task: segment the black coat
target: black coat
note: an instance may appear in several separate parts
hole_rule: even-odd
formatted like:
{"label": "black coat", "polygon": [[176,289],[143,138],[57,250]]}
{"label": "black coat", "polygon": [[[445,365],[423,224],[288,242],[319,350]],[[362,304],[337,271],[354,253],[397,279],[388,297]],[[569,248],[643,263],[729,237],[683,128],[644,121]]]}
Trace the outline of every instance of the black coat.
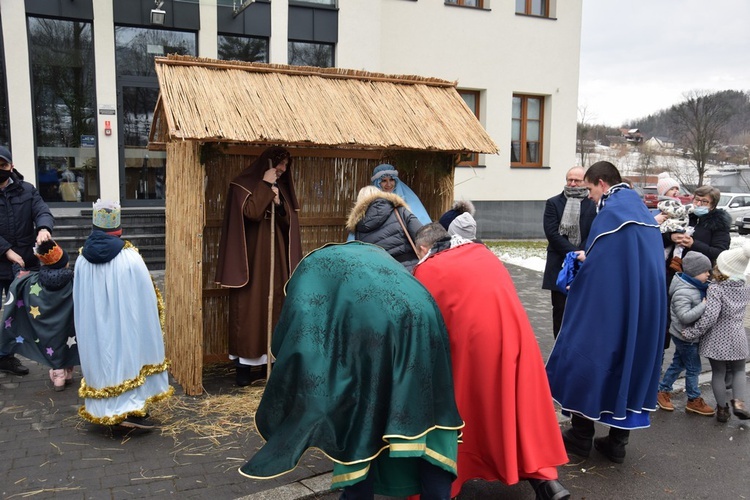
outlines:
{"label": "black coat", "polygon": [[22,176],[14,172],[12,176],[13,182],[0,192],[0,280],[13,280],[12,264],[4,254],[11,248],[23,258],[27,269],[36,269],[39,265],[33,251],[38,230],[45,228],[51,232],[54,226],[54,219],[48,207],[35,187],[29,183],[22,180]]}
{"label": "black coat", "polygon": [[563,263],[565,256],[568,252],[585,249],[585,245],[593,221],[596,215],[596,204],[591,200],[585,197],[581,202],[579,224],[580,224],[581,242],[577,247],[570,242],[567,237],[559,233],[559,226],[567,201],[564,192],[547,200],[545,208],[543,222],[545,235],[548,239],[547,256],[542,287],[544,289],[559,291],[556,285],[556,280]]}

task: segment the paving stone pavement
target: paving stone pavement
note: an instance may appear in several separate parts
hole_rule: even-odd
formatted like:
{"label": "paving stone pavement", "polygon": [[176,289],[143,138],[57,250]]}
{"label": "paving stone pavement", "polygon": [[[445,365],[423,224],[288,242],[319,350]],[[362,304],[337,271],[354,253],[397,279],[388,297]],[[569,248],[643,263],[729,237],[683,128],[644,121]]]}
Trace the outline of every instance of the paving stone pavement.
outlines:
{"label": "paving stone pavement", "polygon": [[[268,481],[253,481],[242,476],[236,471],[262,443],[251,421],[240,431],[224,436],[201,437],[188,429],[174,436],[158,432],[128,431],[89,424],[76,415],[81,402],[77,396],[77,383],[61,392],[54,392],[45,367],[24,359],[32,373],[22,378],[0,372],[0,494],[1,498],[86,499],[196,498],[260,500],[282,500],[304,498],[334,499],[339,495],[329,491],[331,462],[319,452],[307,452],[295,471]],[[508,265],[519,295],[527,311],[545,359],[552,347],[551,314],[548,291],[540,290],[541,273],[516,266]],[[247,396],[246,390],[234,386],[232,368],[227,365],[212,368],[204,374],[204,385],[210,395],[234,394],[239,406]],[[502,498],[532,499],[533,495],[527,485],[520,484],[510,488],[504,486]],[[499,498],[497,493],[474,493],[468,492],[460,498]],[[172,381],[178,396],[188,405],[201,399],[184,395],[178,385]],[[164,275],[162,271],[152,273],[168,301],[168,292],[163,289]],[[75,374],[76,381],[80,380],[80,371],[77,367]],[[588,495],[589,499],[606,497]]]}

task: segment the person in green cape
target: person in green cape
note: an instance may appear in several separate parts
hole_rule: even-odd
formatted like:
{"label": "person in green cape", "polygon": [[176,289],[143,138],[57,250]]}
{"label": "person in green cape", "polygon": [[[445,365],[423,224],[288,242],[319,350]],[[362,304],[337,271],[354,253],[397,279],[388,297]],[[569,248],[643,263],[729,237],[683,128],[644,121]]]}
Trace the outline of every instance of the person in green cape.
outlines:
{"label": "person in green cape", "polygon": [[422,495],[422,499],[450,499],[450,486],[456,475],[457,442],[463,422],[458,413],[454,395],[448,337],[441,313],[428,291],[380,247],[355,241],[344,244],[329,244],[305,256],[286,285],[287,296],[271,343],[276,362],[255,417],[255,425],[266,443],[239,471],[253,479],[269,479],[294,469],[305,450],[314,446],[334,461],[332,489],[343,488],[342,499],[371,498],[376,494],[395,496]]}

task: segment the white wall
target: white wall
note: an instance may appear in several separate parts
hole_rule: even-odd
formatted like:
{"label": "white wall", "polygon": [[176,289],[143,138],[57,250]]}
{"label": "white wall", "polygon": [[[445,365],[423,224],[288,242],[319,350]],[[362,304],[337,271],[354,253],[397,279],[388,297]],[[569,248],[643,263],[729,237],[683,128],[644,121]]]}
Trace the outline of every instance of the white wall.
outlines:
{"label": "white wall", "polygon": [[[575,146],[582,0],[557,2],[556,19],[542,19],[515,15],[514,2],[494,1],[492,9],[483,10],[450,6],[438,1],[372,0],[348,0],[340,2],[338,66],[397,74],[413,74],[458,81],[458,87],[482,91],[480,114],[483,125],[500,149],[500,155],[481,155],[480,161],[486,168],[456,170],[456,196],[474,200],[543,200],[561,191],[566,170],[575,164]],[[510,168],[509,154],[512,96],[515,92],[546,96],[543,168]]]}

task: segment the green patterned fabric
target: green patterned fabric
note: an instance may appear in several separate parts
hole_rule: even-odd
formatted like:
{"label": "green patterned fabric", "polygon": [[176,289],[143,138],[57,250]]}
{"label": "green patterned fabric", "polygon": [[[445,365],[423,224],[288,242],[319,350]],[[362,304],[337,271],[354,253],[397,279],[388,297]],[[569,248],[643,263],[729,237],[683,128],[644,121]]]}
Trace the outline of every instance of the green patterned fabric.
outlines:
{"label": "green patterned fabric", "polygon": [[[427,290],[380,247],[358,242],[325,246],[302,259],[286,287],[287,297],[271,343],[276,362],[255,418],[258,431],[267,442],[240,471],[253,478],[270,478],[292,470],[308,447],[318,448],[339,464],[354,466],[343,473],[359,470],[369,463],[377,466],[395,457],[395,468],[407,467],[408,460],[424,457],[455,474],[457,430],[463,426],[455,404],[447,332],[438,308]],[[392,483],[387,467],[379,471],[376,492],[399,491],[403,494],[418,493],[412,487]],[[338,483],[351,484],[365,477],[358,477]]]}

